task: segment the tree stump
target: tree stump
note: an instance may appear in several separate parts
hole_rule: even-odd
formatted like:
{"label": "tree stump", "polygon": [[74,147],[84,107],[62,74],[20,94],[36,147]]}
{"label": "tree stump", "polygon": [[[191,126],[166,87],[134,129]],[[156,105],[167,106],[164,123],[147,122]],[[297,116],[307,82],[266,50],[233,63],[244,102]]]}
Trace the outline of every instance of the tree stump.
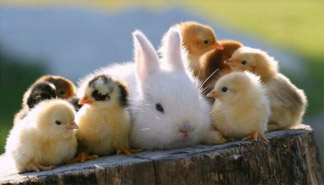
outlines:
{"label": "tree stump", "polygon": [[177,185],[186,184],[224,184],[228,185],[233,184],[238,185],[267,184],[271,185],[278,184],[290,185],[305,184],[319,185],[323,184],[323,174],[319,160],[319,155],[312,130],[309,126],[301,125],[298,129],[270,132],[264,135],[270,140],[270,144],[260,141],[237,141],[221,145],[211,146],[199,145],[192,147],[162,151],[144,152],[135,154],[130,157],[119,155],[104,157],[98,159],[76,164],[60,166],[50,171],[37,172],[17,174],[10,159],[3,154],[0,158],[0,184],[133,184],[148,185],[155,184],[168,185],[173,184]]}

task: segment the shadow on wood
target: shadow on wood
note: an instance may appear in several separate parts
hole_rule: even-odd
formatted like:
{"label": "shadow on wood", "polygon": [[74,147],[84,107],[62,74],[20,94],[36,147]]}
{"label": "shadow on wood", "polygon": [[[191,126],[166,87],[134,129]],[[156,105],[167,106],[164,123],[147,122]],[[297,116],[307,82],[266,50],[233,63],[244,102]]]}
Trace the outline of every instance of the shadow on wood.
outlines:
{"label": "shadow on wood", "polygon": [[299,129],[270,132],[265,135],[270,141],[270,145],[261,141],[256,142],[252,141],[244,142],[238,141],[216,146],[207,146],[203,145],[166,151],[142,152],[129,157],[121,155],[117,156],[104,157],[83,163],[61,166],[53,170],[40,172],[17,174],[11,161],[4,154],[0,158],[0,184],[168,184],[228,184],[312,184],[316,185],[323,184],[323,174],[319,160],[319,155],[312,130],[309,126],[301,125]]}

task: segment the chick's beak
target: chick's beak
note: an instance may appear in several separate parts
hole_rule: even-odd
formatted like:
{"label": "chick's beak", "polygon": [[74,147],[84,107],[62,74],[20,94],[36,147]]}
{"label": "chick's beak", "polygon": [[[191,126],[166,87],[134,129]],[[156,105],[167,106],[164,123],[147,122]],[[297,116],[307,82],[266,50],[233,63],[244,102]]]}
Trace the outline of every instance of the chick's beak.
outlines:
{"label": "chick's beak", "polygon": [[78,129],[79,128],[77,124],[73,121],[74,122],[70,122],[72,123],[68,124],[66,128],[69,129]]}
{"label": "chick's beak", "polygon": [[206,95],[208,98],[218,98],[219,96],[216,92],[212,91],[210,92]]}
{"label": "chick's beak", "polygon": [[94,102],[86,97],[83,97],[83,98],[79,100],[78,104],[81,104],[79,105],[84,104],[90,104]]}
{"label": "chick's beak", "polygon": [[217,42],[214,46],[215,49],[219,50],[223,50],[224,49],[222,45],[218,43]]}

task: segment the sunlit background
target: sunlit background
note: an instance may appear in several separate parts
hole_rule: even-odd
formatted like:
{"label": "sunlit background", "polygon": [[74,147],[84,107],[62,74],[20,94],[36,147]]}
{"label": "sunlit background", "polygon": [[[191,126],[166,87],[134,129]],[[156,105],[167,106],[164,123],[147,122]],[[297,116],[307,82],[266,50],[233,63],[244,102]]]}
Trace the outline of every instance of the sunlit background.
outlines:
{"label": "sunlit background", "polygon": [[279,61],[282,72],[288,76],[297,86],[305,90],[309,100],[309,104],[304,121],[307,124],[311,124],[315,131],[317,141],[324,161],[324,66],[324,0],[247,0],[243,1],[235,0],[216,1],[192,0],[178,2],[163,0],[144,0],[138,1],[124,0],[120,1],[108,0],[93,0],[89,1],[75,0],[66,1],[62,0],[0,0],[0,50],[1,54],[0,77],[0,153],[4,152],[5,140],[12,125],[13,116],[20,108],[23,94],[30,84],[43,74],[51,74],[60,75],[69,78],[75,82],[81,77],[97,68],[116,62],[131,61],[133,56],[131,32],[137,29],[142,30],[157,48],[164,32],[172,25],[179,22],[191,20],[210,25],[215,31],[218,39],[232,39],[240,41],[249,46],[259,48],[267,51]]}

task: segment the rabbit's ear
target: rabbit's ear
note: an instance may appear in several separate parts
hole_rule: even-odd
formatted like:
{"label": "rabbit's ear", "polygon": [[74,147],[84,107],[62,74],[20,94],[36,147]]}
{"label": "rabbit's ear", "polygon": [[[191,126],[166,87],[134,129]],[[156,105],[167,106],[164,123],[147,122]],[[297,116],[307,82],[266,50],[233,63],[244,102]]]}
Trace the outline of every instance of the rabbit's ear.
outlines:
{"label": "rabbit's ear", "polygon": [[138,78],[142,81],[159,70],[159,60],[156,52],[154,48],[150,42],[142,32],[138,30],[137,30],[133,32],[134,48],[135,55],[136,71]]}
{"label": "rabbit's ear", "polygon": [[178,28],[174,27],[171,27],[164,39],[164,45],[166,45],[165,51],[164,55],[165,54],[164,58],[165,58],[168,65],[170,67],[173,69],[179,69],[184,70],[184,65],[182,59],[182,54],[181,56],[182,50],[182,46],[181,42],[180,35]]}

